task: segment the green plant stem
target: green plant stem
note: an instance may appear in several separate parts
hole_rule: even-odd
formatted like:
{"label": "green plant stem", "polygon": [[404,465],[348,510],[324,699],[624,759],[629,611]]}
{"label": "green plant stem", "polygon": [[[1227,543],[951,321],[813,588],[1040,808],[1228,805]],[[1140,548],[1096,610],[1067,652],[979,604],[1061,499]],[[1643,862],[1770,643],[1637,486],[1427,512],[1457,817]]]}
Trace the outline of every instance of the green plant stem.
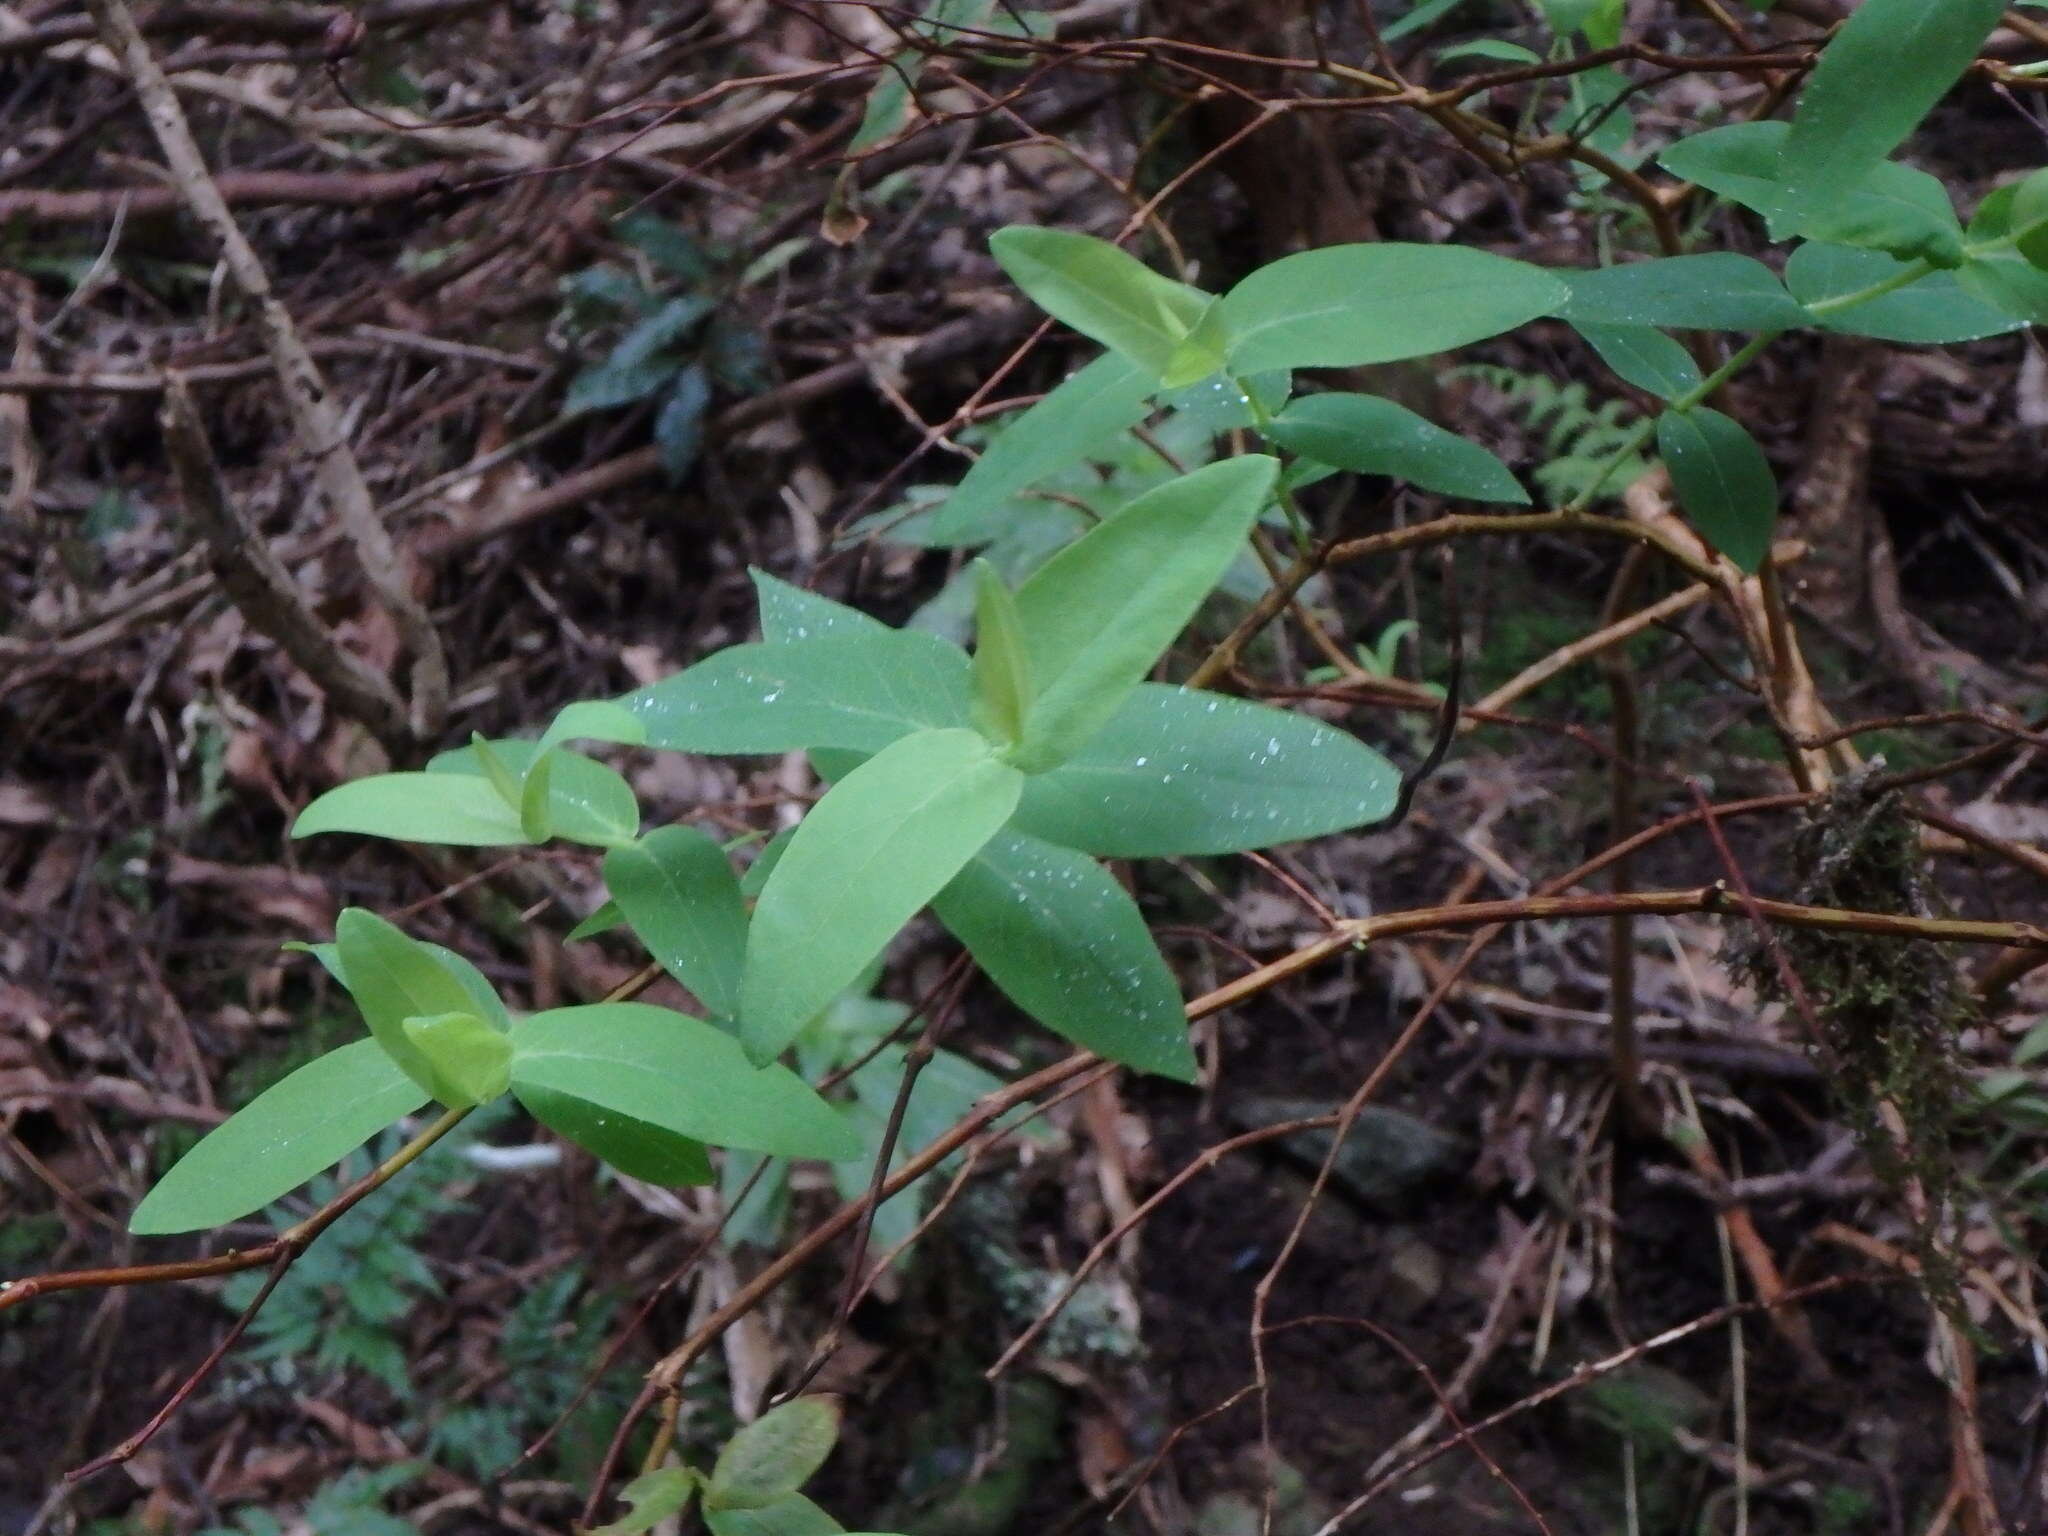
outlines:
{"label": "green plant stem", "polygon": [[[1760,334],[1752,338],[1698,384],[1669,402],[1668,410],[1682,412],[1702,404],[1783,333],[1774,331]],[[1898,273],[1862,289],[1804,306],[1810,314],[1820,319],[1869,302],[1916,282],[1936,270],[1934,264],[1923,258],[1904,266]],[[1647,445],[1656,429],[1656,416],[1644,418],[1632,431],[1629,438],[1609,456],[1595,480],[1566,506],[1565,511],[1585,511],[1615,470]]]}
{"label": "green plant stem", "polygon": [[[1292,489],[1283,478],[1276,489],[1277,499],[1290,525],[1295,541],[1297,555],[1306,557],[1314,546],[1307,521],[1299,506]],[[1269,432],[1273,419],[1249,384],[1233,375],[1227,375],[1232,385],[1240,394],[1252,414],[1254,428],[1277,453],[1277,445],[1272,444]]]}

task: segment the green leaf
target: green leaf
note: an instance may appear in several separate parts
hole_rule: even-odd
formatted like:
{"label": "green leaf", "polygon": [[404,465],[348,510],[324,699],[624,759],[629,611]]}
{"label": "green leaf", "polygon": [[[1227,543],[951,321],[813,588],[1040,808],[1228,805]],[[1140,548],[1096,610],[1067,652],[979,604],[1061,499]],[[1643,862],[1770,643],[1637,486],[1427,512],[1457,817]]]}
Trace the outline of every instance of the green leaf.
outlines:
{"label": "green leaf", "polygon": [[826,1460],[838,1440],[842,1413],[836,1398],[806,1395],[778,1405],[735,1433],[720,1453],[705,1488],[706,1509],[759,1509],[777,1503],[799,1490]]}
{"label": "green leaf", "polygon": [[609,701],[596,700],[574,702],[561,708],[533,748],[536,755],[568,741],[582,739],[629,745],[645,745],[645,728],[638,718],[617,704]]}
{"label": "green leaf", "polygon": [[1969,258],[1956,275],[1966,292],[2006,314],[2034,323],[2048,323],[2048,274],[2040,271],[2010,242],[2015,233],[2014,210],[2019,184],[2000,186],[1982,199],[1968,226]]}
{"label": "green leaf", "polygon": [[713,754],[768,754],[826,746],[873,752],[916,730],[967,725],[972,708],[968,658],[959,648],[935,636],[905,630],[868,634],[834,634],[793,644],[740,645],[719,651],[685,671],[628,695],[620,702],[646,724],[649,746]]}
{"label": "green leaf", "polygon": [[1194,1081],[1196,1069],[1179,990],[1132,898],[1102,866],[1086,855],[1005,828],[988,842],[933,902],[934,912],[1012,1002],[1057,1034],[1112,1061],[1182,1081]]}
{"label": "green leaf", "polygon": [[1481,37],[1450,45],[1438,50],[1434,57],[1439,64],[1448,63],[1464,58],[1477,58],[1514,64],[1538,64],[1542,62],[1541,55],[1525,46],[1501,39]]}
{"label": "green leaf", "polygon": [[1264,455],[1243,455],[1195,471],[1137,497],[1121,512],[1057,553],[1015,594],[1037,692],[1015,760],[1028,771],[1043,771],[1070,756],[1103,724],[1186,624],[1236,556],[1275,485],[1278,462]]}
{"label": "green leaf", "polygon": [[1703,406],[1686,411],[1668,411],[1657,419],[1657,440],[1678,498],[1698,532],[1747,573],[1756,571],[1768,555],[1777,512],[1777,485],[1767,460],[1748,432],[1728,416]]}
{"label": "green leaf", "polygon": [[341,913],[337,923],[338,953],[348,987],[376,1039],[409,1078],[430,1094],[438,1094],[435,1070],[403,1026],[407,1019],[475,1012],[472,995],[463,981],[437,954],[371,911],[350,907]]}
{"label": "green leaf", "polygon": [[[900,49],[889,57],[869,93],[861,123],[845,152],[851,156],[893,137],[906,124],[915,84],[927,61],[926,51],[913,46]],[[984,29],[995,0],[933,0],[911,30],[935,42],[964,40],[962,29]]]}
{"label": "green leaf", "polygon": [[693,1140],[786,1156],[836,1159],[859,1155],[859,1141],[838,1113],[792,1073],[779,1066],[754,1067],[731,1035],[699,1020],[647,1004],[619,1002],[561,1008],[533,1015],[514,1024],[513,1091],[523,1099],[534,1086],[566,1095]]}
{"label": "green leaf", "polygon": [[606,855],[603,874],[608,890],[652,956],[714,1014],[729,1018],[738,1012],[740,978],[747,936],[747,918],[739,884],[723,848],[694,827],[670,826],[650,831],[638,844],[613,849]]}
{"label": "green leaf", "polygon": [[2008,209],[2008,216],[2016,247],[2032,266],[2041,267],[2048,264],[2048,167],[2033,172],[2014,185]]}
{"label": "green leaf", "polygon": [[715,265],[700,245],[675,223],[649,211],[642,210],[620,216],[612,222],[612,230],[617,238],[646,256],[663,271],[687,284],[703,284],[715,276]]}
{"label": "green leaf", "polygon": [[1570,273],[1571,300],[1558,312],[1571,323],[1776,332],[1807,323],[1807,317],[1769,268],[1752,258],[1728,251],[1659,258]]}
{"label": "green leaf", "polygon": [[526,771],[519,800],[519,812],[521,828],[528,841],[536,844],[546,841],[552,834],[552,820],[550,814],[550,789],[553,767],[557,754],[551,749],[535,753]]}
{"label": "green leaf", "polygon": [[662,1521],[681,1514],[688,1506],[697,1488],[698,1474],[686,1467],[666,1467],[637,1476],[620,1490],[620,1498],[633,1507],[628,1515],[590,1532],[588,1536],[640,1536]]}
{"label": "green leaf", "polygon": [[2037,1023],[2028,1030],[2014,1050],[2013,1060],[2016,1066],[2024,1066],[2048,1054],[2048,1023]]}
{"label": "green leaf", "polygon": [[[546,826],[550,835],[593,846],[610,847],[632,841],[639,831],[640,808],[630,785],[616,771],[585,756],[559,747],[549,747],[545,754]],[[486,744],[499,763],[521,782],[523,804],[537,762],[542,760],[539,742],[503,738]],[[482,776],[485,762],[473,746],[437,755],[428,763],[428,775],[457,782]],[[531,841],[523,835],[515,841]]]}
{"label": "green leaf", "polygon": [[[750,901],[757,899],[769,876],[795,834],[796,826],[789,826],[776,833],[761,849],[758,855],[741,875],[741,891],[744,898]],[[864,758],[859,754],[827,750],[810,754],[814,770],[828,782],[835,782]],[[829,772],[826,763],[833,758],[847,758],[843,766],[836,765]]]}
{"label": "green leaf", "polygon": [[1778,203],[1769,217],[1774,238],[1783,238],[1837,207],[1913,130],[1967,68],[2004,11],[2004,0],[1864,0],[1834,34],[1808,78],[1781,154]]}
{"label": "green leaf", "polygon": [[1669,401],[1698,387],[1704,380],[1697,363],[1681,344],[1652,327],[1581,322],[1574,326],[1610,368],[1627,382]]}
{"label": "green leaf", "polygon": [[389,1125],[418,1109],[428,1097],[374,1040],[364,1038],[322,1056],[284,1077],[200,1140],[150,1191],[130,1218],[129,1230],[139,1235],[161,1235],[218,1226],[258,1210],[327,1169]]}
{"label": "green leaf", "polygon": [[742,1036],[754,1061],[770,1061],[878,955],[895,933],[940,890],[1007,819],[1017,803],[1023,775],[994,756],[988,742],[969,730],[935,730],[901,739],[846,775],[804,818],[761,891],[750,927],[740,1013]]}
{"label": "green leaf", "polygon": [[471,731],[470,743],[475,759],[475,767],[488,781],[499,796],[519,817],[523,837],[534,840],[528,830],[523,790],[518,776],[507,767],[501,756],[479,732]]}
{"label": "green leaf", "polygon": [[478,777],[457,777],[432,773],[406,772],[377,775],[342,784],[316,798],[294,821],[290,835],[299,838],[326,832],[352,832],[414,842],[464,846],[524,845],[527,841],[516,812],[479,773]]}
{"label": "green leaf", "polygon": [[516,1096],[534,1119],[592,1154],[617,1171],[648,1183],[671,1187],[703,1185],[712,1182],[715,1175],[706,1150],[699,1141],[575,1097],[530,1083],[516,1090]]}
{"label": "green leaf", "polygon": [[846,635],[873,635],[894,633],[891,627],[859,610],[791,584],[758,569],[749,570],[756,590],[764,641],[781,644]]}
{"label": "green leaf", "polygon": [[625,925],[627,920],[615,900],[605,900],[566,935],[566,942],[586,940]]}
{"label": "green leaf", "polygon": [[2014,248],[1973,257],[1956,273],[1965,292],[2009,315],[2033,324],[2048,324],[2048,275],[2025,260]]}
{"label": "green leaf", "polygon": [[400,1022],[404,1035],[426,1064],[434,1097],[448,1108],[470,1108],[497,1098],[509,1089],[512,1049],[508,1036],[471,1012],[459,1011],[424,1017],[407,1017]]}
{"label": "green leaf", "polygon": [[677,372],[654,422],[653,437],[671,485],[680,483],[694,466],[702,447],[705,414],[711,398],[711,383],[704,367],[693,362]]}
{"label": "green leaf", "polygon": [[1144,417],[1159,376],[1114,351],[1079,370],[1022,413],[1007,422],[942,505],[928,533],[931,544],[942,546],[979,542],[992,535],[985,521],[1012,497],[1053,474],[1086,459]]}
{"label": "green leaf", "polygon": [[1182,340],[1194,329],[1210,302],[1210,296],[1193,287],[1164,278],[1110,242],[1072,232],[1028,226],[1011,226],[995,232],[989,247],[1009,277],[1042,309],[1075,330],[1130,358],[1157,379],[1166,371]]}
{"label": "green leaf", "polygon": [[1526,504],[1531,499],[1504,464],[1487,450],[1441,428],[1392,401],[1364,394],[1328,393],[1303,397],[1291,402],[1273,422],[1268,436],[1286,450],[1338,468],[1404,480],[1425,490],[1472,500]]}
{"label": "green leaf", "polygon": [[709,1510],[705,1513],[706,1525],[712,1536],[835,1536],[844,1528],[820,1507],[800,1494],[793,1494],[765,1508]]}
{"label": "green leaf", "polygon": [[[1870,169],[1837,207],[1812,218],[1800,232],[1813,239],[1883,251],[1905,260],[1926,257],[1942,265],[1952,265],[1961,255],[1960,229],[1946,190],[1937,179],[1910,167],[1885,160]],[[1686,138],[1667,148],[1659,158],[1668,171],[1746,207],[1768,215],[1783,197],[1779,175],[1790,124],[1764,121],[1728,125]]]}
{"label": "green leaf", "polygon": [[583,370],[572,382],[564,400],[563,413],[570,415],[627,404],[649,396],[675,376],[681,361],[665,350],[687,336],[714,308],[713,300],[702,294],[689,294],[671,300],[632,327],[602,363]]}
{"label": "green leaf", "polygon": [[1159,381],[1161,388],[1168,391],[1183,389],[1216,375],[1224,368],[1228,349],[1228,322],[1219,299],[1211,298],[1194,327],[1173,352]]}
{"label": "green leaf", "polygon": [[1024,719],[1035,694],[1014,597],[985,559],[972,562],[976,588],[976,649],[972,658],[975,689],[974,718],[976,727],[998,746],[1009,747],[1021,740]]}
{"label": "green leaf", "polygon": [[1421,4],[1415,5],[1397,19],[1381,26],[1382,40],[1390,43],[1422,30],[1467,0],[1422,0]]}
{"label": "green leaf", "polygon": [[1097,855],[1129,858],[1221,854],[1314,837],[1385,818],[1393,812],[1400,776],[1384,758],[1348,734],[1307,716],[1204,691],[1142,683],[1097,735],[1066,764],[1028,780],[1012,825],[1016,830]]}
{"label": "green leaf", "polygon": [[[1966,292],[1955,272],[1937,272],[1890,293],[1819,318],[1817,323],[1825,329],[1906,344],[1957,343],[2024,329],[2028,323]],[[1810,242],[1797,248],[1788,260],[1785,277],[1788,288],[1801,303],[1812,304],[1863,290],[1898,274],[1906,264],[1876,251]]]}
{"label": "green leaf", "polygon": [[1273,369],[1362,366],[1445,351],[1501,333],[1559,308],[1570,296],[1560,280],[1534,266],[1465,246],[1384,243],[1331,246],[1282,258],[1249,275],[1225,296],[1222,314],[1230,329],[1229,367],[1238,375]]}

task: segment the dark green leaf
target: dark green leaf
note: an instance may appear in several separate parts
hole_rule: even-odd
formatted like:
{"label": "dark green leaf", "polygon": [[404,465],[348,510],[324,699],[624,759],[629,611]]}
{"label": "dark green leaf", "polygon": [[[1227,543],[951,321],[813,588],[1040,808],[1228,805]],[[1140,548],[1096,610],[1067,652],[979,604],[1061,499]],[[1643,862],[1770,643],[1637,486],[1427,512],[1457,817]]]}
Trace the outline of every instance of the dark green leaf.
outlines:
{"label": "dark green leaf", "polygon": [[971,952],[993,982],[1020,1008],[1064,1038],[1122,1064],[1188,1082],[1197,1074],[1179,990],[1133,901],[1112,876],[1087,855],[1006,829],[996,834],[932,903],[937,916]]}
{"label": "dark green leaf", "polygon": [[256,1211],[328,1168],[390,1124],[419,1108],[428,1097],[373,1039],[363,1039],[328,1053],[289,1074],[208,1134],[161,1179],[134,1211],[128,1229],[139,1235],[162,1235],[221,1225]]}
{"label": "dark green leaf", "polygon": [[[1949,265],[1960,256],[1960,230],[1946,192],[1938,180],[1912,168],[1885,160],[1870,169],[1836,208],[1812,217],[1800,232],[1814,239],[1883,251],[1907,260],[1924,257]],[[1769,215],[1783,197],[1779,176],[1790,124],[1766,121],[1732,124],[1686,138],[1666,149],[1660,158],[1667,171],[1749,208]]]}
{"label": "dark green leaf", "polygon": [[771,1060],[878,955],[895,933],[945,885],[1015,809],[1023,775],[995,757],[988,742],[971,730],[933,730],[898,740],[848,774],[805,816],[760,893],[749,934],[740,1018],[748,1053],[756,1061]]}
{"label": "dark green leaf", "polygon": [[572,1096],[528,1083],[515,1092],[520,1102],[536,1120],[625,1175],[669,1188],[709,1184],[715,1175],[703,1143]]}
{"label": "dark green leaf", "polygon": [[1239,376],[1274,369],[1360,366],[1441,352],[1498,334],[1559,308],[1570,296],[1563,283],[1539,268],[1469,247],[1387,243],[1331,246],[1282,258],[1249,275],[1226,295],[1222,312],[1230,331],[1229,367]]}
{"label": "dark green leaf", "polygon": [[1574,327],[1617,375],[1635,386],[1670,401],[1701,385],[1704,378],[1695,360],[1682,345],[1652,327],[1579,322]]}
{"label": "dark green leaf", "polygon": [[1913,130],[1967,68],[2004,11],[2004,0],[1865,0],[1836,31],[1806,82],[1781,157],[1779,200],[1770,220],[1776,239],[1802,230],[1816,217],[1833,211]]}
{"label": "dark green leaf", "polygon": [[[1818,318],[1817,323],[1828,330],[1908,344],[1957,343],[2024,329],[2028,323],[1966,292],[1954,272],[1936,272],[1894,292]],[[1786,286],[1802,303],[1811,304],[1861,291],[1898,274],[1905,264],[1879,252],[1810,242],[1795,249],[1786,266]]]}
{"label": "dark green leaf", "polygon": [[653,957],[713,1013],[729,1018],[737,1013],[748,922],[738,882],[723,848],[703,833],[691,827],[669,826],[649,832],[638,844],[613,849],[605,857],[604,878],[611,895]]}
{"label": "dark green leaf", "polygon": [[1729,417],[1703,406],[1686,411],[1668,411],[1657,419],[1657,438],[1678,498],[1698,532],[1744,571],[1757,571],[1769,552],[1777,511],[1777,485],[1767,460],[1747,431]]}
{"label": "dark green leaf", "polygon": [[1714,252],[1656,259],[1569,273],[1571,300],[1558,313],[1574,324],[1614,325],[1776,332],[1806,323],[1805,311],[1793,300],[1770,269],[1754,259],[1731,252]]}
{"label": "dark green leaf", "polygon": [[1274,420],[1269,433],[1273,441],[1290,451],[1338,468],[1401,479],[1428,491],[1479,501],[1527,503],[1530,498],[1504,464],[1487,450],[1439,427],[1392,401],[1363,394],[1329,393],[1297,398]]}
{"label": "dark green leaf", "polygon": [[688,670],[626,696],[620,702],[645,722],[649,746],[705,753],[768,754],[828,745],[872,752],[915,730],[967,724],[971,707],[968,657],[956,646],[929,634],[889,631],[870,634],[836,633],[794,644],[743,645],[721,650]]}
{"label": "dark green leaf", "polygon": [[1019,831],[1098,855],[1132,858],[1229,853],[1309,838],[1384,818],[1393,810],[1400,776],[1384,758],[1346,733],[1311,718],[1227,696],[1155,684],[1141,684],[1098,734],[1066,764],[1028,780],[1012,825]]}
{"label": "dark green leaf", "polygon": [[621,241],[638,250],[670,275],[684,282],[693,284],[707,282],[714,274],[714,266],[702,247],[676,224],[655,214],[643,210],[622,216],[613,222],[613,232]]}
{"label": "dark green leaf", "polygon": [[734,1037],[702,1021],[646,1004],[620,1002],[556,1009],[530,1016],[514,1025],[513,1089],[522,1096],[533,1086],[552,1090],[697,1141],[796,1157],[841,1158],[859,1155],[859,1141],[836,1111],[784,1067],[751,1065]]}
{"label": "dark green leaf", "polygon": [[711,395],[709,379],[701,366],[692,363],[677,373],[654,423],[653,434],[664,468],[672,484],[680,482],[694,465],[702,446],[704,417]]}

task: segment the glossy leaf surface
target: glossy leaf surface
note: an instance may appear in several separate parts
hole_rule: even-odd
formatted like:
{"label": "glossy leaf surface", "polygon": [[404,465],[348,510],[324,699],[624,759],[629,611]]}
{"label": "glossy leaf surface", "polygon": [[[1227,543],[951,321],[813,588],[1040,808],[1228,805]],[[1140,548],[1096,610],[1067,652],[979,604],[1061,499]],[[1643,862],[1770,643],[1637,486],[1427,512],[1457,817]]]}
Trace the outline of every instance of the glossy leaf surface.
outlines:
{"label": "glossy leaf surface", "polygon": [[1070,755],[1098,730],[1186,624],[1236,556],[1277,481],[1278,462],[1264,455],[1244,455],[1188,473],[1146,494],[1048,560],[1015,595],[1037,693],[1015,761],[1029,771],[1042,771]]}
{"label": "glossy leaf surface", "polygon": [[1272,422],[1270,437],[1289,451],[1338,468],[1399,479],[1431,492],[1478,501],[1526,503],[1531,499],[1504,464],[1489,451],[1442,428],[1390,400],[1364,394],[1326,393],[1297,398]]}
{"label": "glossy leaf surface", "polygon": [[710,1184],[715,1174],[703,1143],[567,1094],[529,1083],[515,1091],[517,1099],[537,1121],[589,1152],[617,1171],[645,1182],[670,1187]]}
{"label": "glossy leaf surface", "polygon": [[803,819],[761,891],[750,926],[740,1012],[742,1036],[752,1059],[767,1062],[783,1050],[803,1026],[850,984],[908,920],[937,893],[1008,818],[1022,789],[1022,774],[996,758],[987,740],[969,730],[940,730],[903,738],[845,775]]}
{"label": "glossy leaf surface", "polygon": [[968,724],[971,706],[968,658],[959,648],[930,634],[886,630],[872,634],[835,634],[794,644],[741,645],[719,651],[683,672],[627,696],[620,702],[645,722],[650,746],[713,754],[770,754],[822,746],[873,752],[916,730]]}
{"label": "glossy leaf surface", "polygon": [[738,1012],[740,979],[747,934],[747,917],[737,878],[722,847],[694,827],[672,826],[651,831],[635,845],[613,849],[605,858],[604,879],[613,899],[655,960],[715,1014],[729,1018]]}
{"label": "glossy leaf surface", "polygon": [[1094,237],[1050,228],[1011,226],[995,233],[989,247],[1004,270],[1038,306],[1073,329],[1124,355],[1159,380],[1181,342],[1195,327],[1210,302],[1210,295],[1159,275],[1119,247]]}
{"label": "glossy leaf surface", "polygon": [[465,983],[436,954],[376,914],[358,907],[343,910],[337,922],[337,948],[347,985],[377,1042],[388,1052],[404,1073],[430,1095],[438,1092],[434,1070],[404,1028],[405,1020],[474,1012],[474,1005]]}
{"label": "glossy leaf surface", "polygon": [[1426,355],[1483,340],[1558,309],[1570,295],[1562,282],[1540,268],[1473,248],[1387,242],[1331,246],[1284,257],[1253,272],[1225,296],[1222,313],[1230,332],[1228,365],[1238,375],[1274,369],[1357,366]]}
{"label": "glossy leaf surface", "polygon": [[1968,66],[2004,11],[2003,0],[1863,0],[1827,43],[1802,92],[1781,156],[1779,204],[1769,220],[1776,238],[1807,228],[1815,217],[1831,211],[1912,132]]}
{"label": "glossy leaf surface", "polygon": [[1142,683],[1099,733],[1059,769],[1029,778],[1013,821],[1014,829],[1098,855],[1132,858],[1230,853],[1308,838],[1382,819],[1393,811],[1400,777],[1387,760],[1349,734],[1309,717],[1216,693]]}
{"label": "glossy leaf surface", "polygon": [[555,1009],[531,1016],[514,1024],[513,1090],[520,1095],[537,1085],[694,1140],[795,1157],[841,1158],[858,1155],[860,1145],[836,1111],[793,1074],[778,1066],[755,1068],[732,1036],[702,1021],[647,1004],[620,1002]]}
{"label": "glossy leaf surface", "polygon": [[1681,344],[1652,327],[1581,322],[1574,326],[1605,362],[1622,379],[1664,399],[1674,399],[1697,387],[1704,379],[1697,363]]}
{"label": "glossy leaf surface", "polygon": [[287,1075],[201,1139],[148,1193],[130,1219],[129,1230],[142,1236],[178,1233],[221,1225],[257,1211],[338,1162],[384,1128],[421,1107],[428,1097],[373,1039],[363,1039],[328,1053]]}
{"label": "glossy leaf surface", "polygon": [[973,537],[987,514],[1013,496],[1094,453],[1144,417],[1159,376],[1119,353],[1112,352],[1080,369],[1015,418],[1008,421],[941,506],[930,531],[931,543],[942,546]]}
{"label": "glossy leaf surface", "polygon": [[[1958,343],[2025,329],[2028,322],[1984,301],[1965,289],[1954,272],[1935,272],[1895,291],[1818,318],[1823,329],[1907,344]],[[1802,303],[1815,303],[1865,290],[1900,273],[1905,264],[1879,252],[1821,243],[1806,243],[1794,250],[1786,266],[1786,285]]]}
{"label": "glossy leaf surface", "polygon": [[933,902],[935,913],[1013,1003],[1063,1038],[1125,1065],[1184,1081],[1194,1080],[1196,1067],[1179,990],[1132,898],[1106,869],[1086,854],[1005,829],[991,839]]}
{"label": "glossy leaf surface", "polygon": [[418,772],[374,775],[341,784],[319,796],[294,820],[290,836],[300,838],[326,832],[350,832],[414,842],[458,846],[501,846],[527,843],[518,814],[485,778]]}
{"label": "glossy leaf surface", "polygon": [[1777,512],[1777,485],[1761,449],[1740,424],[1719,412],[1699,406],[1689,411],[1668,411],[1657,419],[1657,440],[1679,500],[1696,529],[1744,571],[1755,572],[1768,554]]}
{"label": "glossy leaf surface", "polygon": [[1752,258],[1731,252],[1713,252],[1691,255],[1657,258],[1568,274],[1572,298],[1561,314],[1573,323],[1749,331],[1777,331],[1804,324],[1807,316],[1768,267]]}

